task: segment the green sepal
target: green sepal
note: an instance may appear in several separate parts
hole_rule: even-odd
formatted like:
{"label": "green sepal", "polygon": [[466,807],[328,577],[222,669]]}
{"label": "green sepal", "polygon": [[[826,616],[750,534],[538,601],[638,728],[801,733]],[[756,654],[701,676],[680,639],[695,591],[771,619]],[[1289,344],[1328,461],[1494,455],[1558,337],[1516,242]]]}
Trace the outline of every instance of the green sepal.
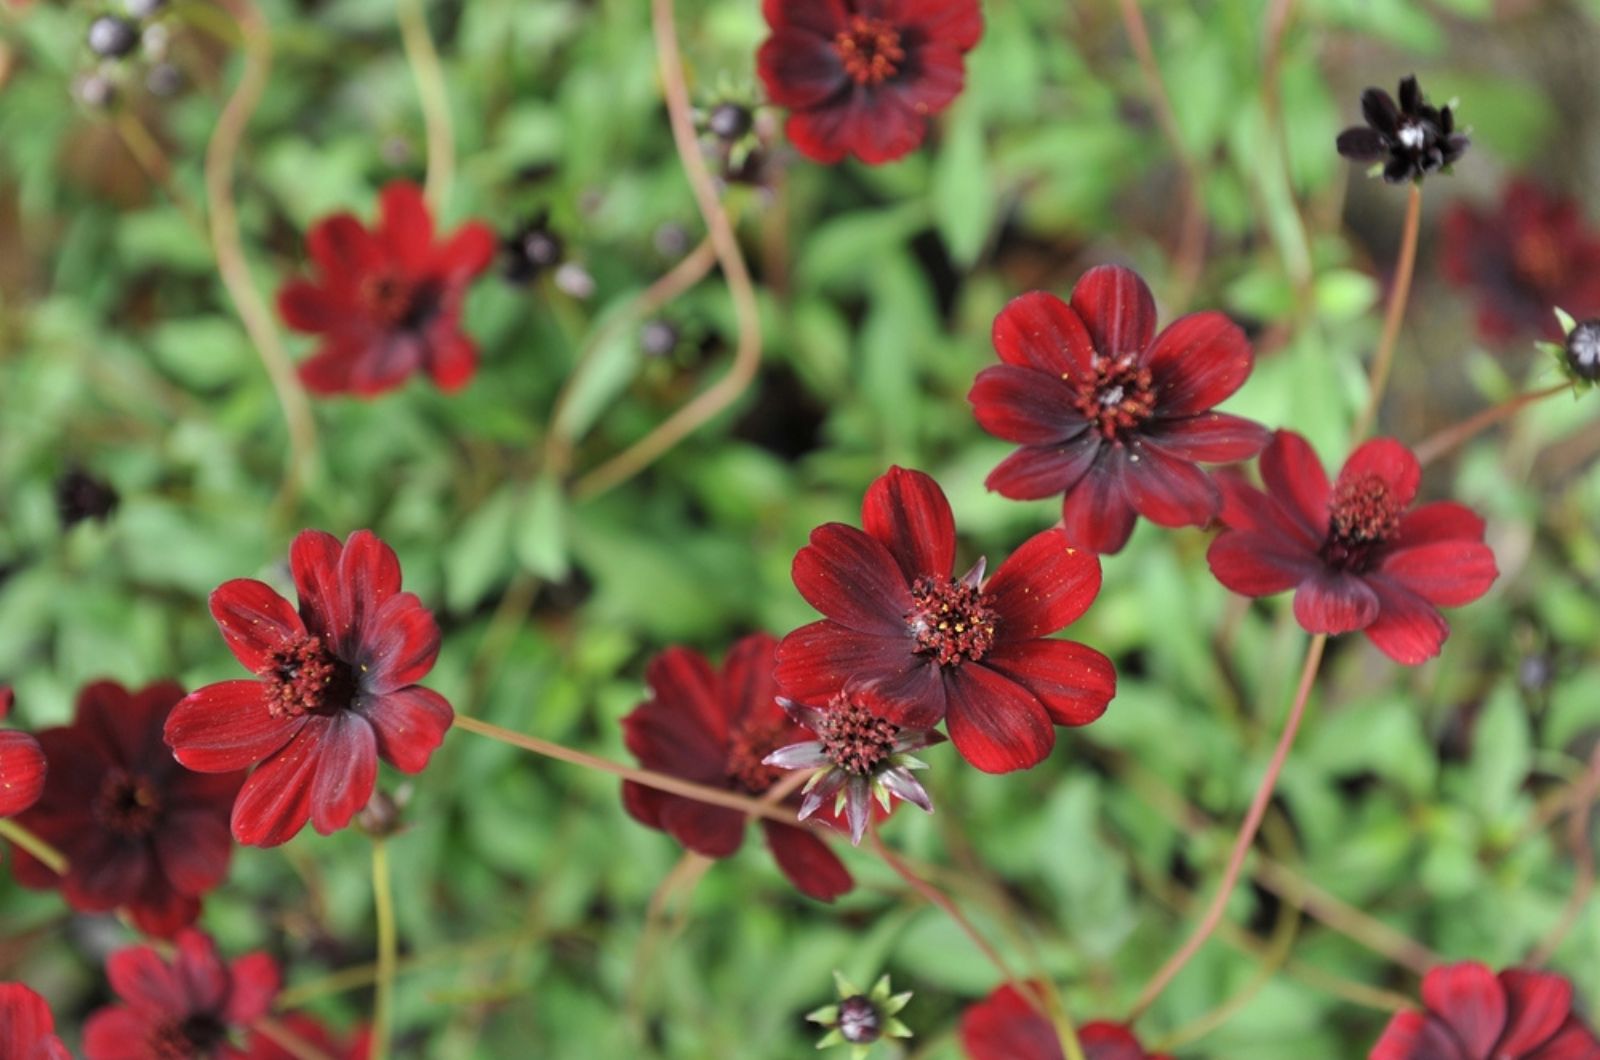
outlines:
{"label": "green sepal", "polygon": [[804,1018],[809,1021],[824,1025],[831,1025],[837,1021],[839,1013],[839,1007],[835,1004],[828,1004],[820,1007],[807,1014]]}

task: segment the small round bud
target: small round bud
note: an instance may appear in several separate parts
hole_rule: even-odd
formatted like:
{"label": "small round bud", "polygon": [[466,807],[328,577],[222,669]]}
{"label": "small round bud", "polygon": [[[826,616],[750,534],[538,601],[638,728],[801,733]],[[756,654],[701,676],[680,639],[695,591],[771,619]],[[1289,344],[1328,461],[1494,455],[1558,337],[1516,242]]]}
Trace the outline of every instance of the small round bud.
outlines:
{"label": "small round bud", "polygon": [[97,72],[80,76],[73,83],[73,94],[84,105],[91,108],[100,109],[110,106],[116,96],[116,85],[107,77]]}
{"label": "small round bud", "polygon": [[383,838],[397,834],[405,829],[404,812],[412,794],[411,785],[405,784],[400,786],[392,796],[381,790],[375,791],[369,802],[356,816],[356,825],[373,838]]}
{"label": "small round bud", "polygon": [[643,352],[648,356],[661,358],[670,355],[676,348],[680,338],[678,329],[670,322],[656,318],[644,324],[640,332],[640,345]]}
{"label": "small round bud", "polygon": [[560,265],[565,255],[565,246],[559,235],[550,227],[547,210],[542,212],[502,241],[506,278],[513,283],[528,283],[543,273]]}
{"label": "small round bud", "polygon": [[1580,322],[1572,328],[1566,339],[1566,359],[1569,367],[1574,374],[1590,383],[1600,379],[1600,317]]}
{"label": "small round bud", "polygon": [[731,141],[741,138],[749,132],[753,126],[753,117],[748,107],[732,102],[723,102],[712,109],[707,120],[707,128],[715,136],[726,141]]}
{"label": "small round bud", "polygon": [[868,996],[856,995],[840,1001],[838,1008],[837,1028],[841,1036],[849,1043],[860,1045],[870,1044],[878,1040],[882,1032],[880,1016],[877,1007]]}
{"label": "small round bud", "polygon": [[111,15],[104,15],[97,18],[90,24],[87,37],[89,47],[96,54],[104,58],[120,58],[131,52],[139,43],[139,33],[136,26],[127,19]]}
{"label": "small round bud", "polygon": [[73,468],[58,478],[55,484],[55,493],[58,512],[63,528],[69,529],[78,523],[92,519],[104,522],[113,514],[119,503],[119,496],[111,484],[80,468]]}

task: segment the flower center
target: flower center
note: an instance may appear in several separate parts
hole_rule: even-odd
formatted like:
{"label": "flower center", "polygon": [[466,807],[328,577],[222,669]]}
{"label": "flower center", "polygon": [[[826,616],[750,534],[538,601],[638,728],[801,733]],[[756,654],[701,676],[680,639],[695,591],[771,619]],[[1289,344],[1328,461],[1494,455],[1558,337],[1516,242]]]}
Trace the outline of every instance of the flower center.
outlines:
{"label": "flower center", "polygon": [[267,695],[268,709],[274,717],[285,718],[310,713],[333,713],[351,706],[357,690],[355,675],[350,666],[327,651],[318,637],[309,636],[273,655],[273,668],[263,676],[268,686]]}
{"label": "flower center", "polygon": [[762,760],[782,745],[787,722],[758,720],[746,722],[734,729],[730,736],[727,763],[727,776],[734,785],[750,794],[759,795],[768,790],[786,772],[782,768],[765,764]]}
{"label": "flower center", "polygon": [[979,587],[968,582],[922,576],[912,585],[913,607],[905,616],[909,629],[916,642],[916,652],[933,655],[942,666],[957,666],[965,659],[980,661],[993,645],[996,616]]}
{"label": "flower center", "polygon": [[414,282],[393,272],[384,272],[367,277],[361,284],[360,296],[371,315],[389,327],[397,330],[421,331],[438,312],[440,299],[437,286],[430,282]]}
{"label": "flower center", "polygon": [[190,1060],[194,1058],[211,1057],[218,1048],[227,1043],[227,1027],[216,1017],[208,1013],[200,1013],[166,1023],[158,1027],[150,1043],[154,1055],[162,1060]]}
{"label": "flower center", "polygon": [[[1107,441],[1118,441],[1124,435],[1135,430],[1151,416],[1156,405],[1152,374],[1148,368],[1140,365],[1132,354],[1114,358],[1095,357],[1093,374],[1076,380],[1075,408]],[[1063,376],[1070,384],[1074,381]]]}
{"label": "flower center", "polygon": [[846,692],[836,694],[828,710],[821,714],[821,721],[816,733],[826,755],[833,764],[846,772],[859,776],[870,776],[878,766],[892,755],[899,727],[854,703]]}
{"label": "flower center", "polygon": [[1421,125],[1407,121],[1402,121],[1398,127],[1397,138],[1404,147],[1414,150],[1423,146],[1427,137],[1427,132]]}
{"label": "flower center", "polygon": [[834,46],[843,63],[847,75],[859,85],[877,85],[893,77],[906,57],[899,32],[885,20],[856,15],[851,20],[847,28],[836,35]]}
{"label": "flower center", "polygon": [[1330,525],[1328,538],[1322,549],[1323,558],[1337,568],[1359,572],[1366,568],[1375,550],[1394,536],[1399,526],[1401,511],[1386,482],[1377,475],[1370,474],[1339,483],[1335,488],[1330,503]]}
{"label": "flower center", "polygon": [[139,837],[149,834],[154,828],[161,814],[161,806],[154,787],[143,777],[118,768],[106,774],[93,806],[94,816],[99,823],[112,832],[131,837]]}

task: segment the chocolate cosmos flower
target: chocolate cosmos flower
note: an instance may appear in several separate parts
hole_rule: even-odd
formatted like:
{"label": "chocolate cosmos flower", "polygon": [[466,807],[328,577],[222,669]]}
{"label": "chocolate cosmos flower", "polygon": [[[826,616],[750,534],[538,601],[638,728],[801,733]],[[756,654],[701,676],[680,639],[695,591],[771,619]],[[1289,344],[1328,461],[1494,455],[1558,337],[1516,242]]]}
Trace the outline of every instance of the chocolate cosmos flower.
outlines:
{"label": "chocolate cosmos flower", "polygon": [[994,321],[993,342],[1002,364],[980,371],[968,396],[980,425],[992,435],[1023,446],[995,468],[985,481],[988,488],[1012,499],[1037,499],[1063,494],[1063,528],[1074,545],[1100,553],[1116,553],[1126,544],[1138,514],[1167,527],[1208,524],[1221,508],[1218,489],[1196,462],[1231,462],[1255,456],[1269,439],[1266,429],[1248,420],[1211,410],[1243,385],[1253,367],[1253,353],[1241,329],[1214,310],[1184,316],[1156,335],[1156,304],[1140,276],[1122,267],[1103,266],[1090,270],[1076,283],[1069,304],[1045,292],[1031,292],[1012,301]]}
{"label": "chocolate cosmos flower", "polygon": [[1600,1056],[1600,1040],[1572,1008],[1573,988],[1568,979],[1552,973],[1509,969],[1496,975],[1482,963],[1465,962],[1431,969],[1422,980],[1423,1011],[1405,1011],[1394,1016],[1369,1054],[1369,1060],[1594,1060]]}
{"label": "chocolate cosmos flower", "polygon": [[[8,730],[0,730],[0,818],[16,815],[35,803],[40,796],[46,783],[47,763],[38,741],[30,734]],[[10,686],[0,686],[0,721],[4,721],[14,702],[14,695]]]}
{"label": "chocolate cosmos flower", "polygon": [[53,1017],[44,999],[23,983],[0,983],[0,1057],[4,1060],[72,1060],[71,1056],[55,1033]]}
{"label": "chocolate cosmos flower", "polygon": [[[1037,1010],[1015,986],[1008,984],[997,989],[982,1001],[968,1008],[962,1017],[960,1030],[963,1047],[970,1060],[1064,1060],[1065,1056],[1054,1023]],[[1172,1060],[1167,1054],[1147,1054],[1129,1029],[1122,1025],[1098,1020],[1078,1027],[1078,1039],[1086,1060]]]}
{"label": "chocolate cosmos flower", "polygon": [[1427,104],[1415,76],[1408,76],[1399,83],[1399,106],[1384,89],[1373,87],[1362,92],[1361,103],[1366,125],[1346,129],[1337,137],[1337,149],[1342,156],[1360,162],[1383,162],[1383,178],[1390,183],[1420,180],[1427,174],[1450,166],[1463,155],[1470,142],[1465,136],[1455,133],[1451,107],[1435,108]]}
{"label": "chocolate cosmos flower", "polygon": [[1084,645],[1048,637],[1080,617],[1097,595],[1102,577],[1097,556],[1072,547],[1061,530],[1044,531],[1027,541],[985,582],[983,561],[959,578],[952,576],[957,541],[951,509],[939,486],[926,474],[894,467],[872,484],[863,501],[861,529],[833,522],[817,528],[795,558],[792,577],[802,596],[826,618],[790,633],[779,646],[777,680],[785,696],[803,703],[826,703],[853,679],[872,687],[886,719],[906,728],[930,728],[943,719],[958,752],[981,770],[1001,772],[1032,767],[1048,755],[1056,739],[1052,724],[1084,725],[1100,717],[1115,692],[1115,672],[1109,658]]}

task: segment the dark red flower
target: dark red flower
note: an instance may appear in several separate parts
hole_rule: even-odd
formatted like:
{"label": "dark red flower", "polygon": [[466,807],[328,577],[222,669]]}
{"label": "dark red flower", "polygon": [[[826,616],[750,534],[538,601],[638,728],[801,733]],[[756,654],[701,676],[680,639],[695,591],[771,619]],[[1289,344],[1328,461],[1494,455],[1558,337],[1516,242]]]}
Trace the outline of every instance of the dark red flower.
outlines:
{"label": "dark red flower", "polygon": [[1218,489],[1196,462],[1234,462],[1258,454],[1269,438],[1266,429],[1250,421],[1210,410],[1240,388],[1253,368],[1253,353],[1242,331],[1218,311],[1184,315],[1156,336],[1156,306],[1140,276],[1123,267],[1101,266],[1087,272],[1074,287],[1070,304],[1044,292],[1031,292],[1012,301],[994,321],[993,344],[1003,364],[980,371],[968,396],[980,425],[992,435],[1023,446],[989,473],[987,488],[1014,499],[1037,499],[1063,494],[1063,528],[1074,545],[1100,553],[1116,553],[1126,544],[1138,514],[1166,527],[1208,524],[1221,508]]}
{"label": "dark red flower", "polygon": [[893,467],[870,486],[862,503],[863,530],[834,522],[817,528],[795,558],[792,577],[802,596],[826,618],[790,633],[779,646],[777,680],[785,697],[804,703],[826,703],[852,679],[874,688],[884,717],[907,728],[930,728],[942,719],[957,750],[976,767],[994,773],[1032,767],[1048,755],[1055,740],[1053,725],[1084,725],[1100,717],[1115,692],[1115,672],[1109,658],[1084,645],[1048,637],[1080,617],[1097,595],[1102,577],[1096,555],[1072,548],[1063,532],[1050,529],[1029,539],[985,582],[983,560],[960,578],[952,576],[957,539],[950,506],[936,482],[924,473]]}
{"label": "dark red flower", "polygon": [[[969,1007],[962,1016],[960,1030],[963,1046],[970,1060],[1064,1060],[1065,1055],[1055,1025],[1031,1005],[1028,1000],[1015,986],[1008,984],[997,989],[982,1001]],[[1171,1060],[1164,1054],[1147,1054],[1126,1026],[1099,1020],[1077,1028],[1078,1039],[1086,1060]]]}
{"label": "dark red flower", "polygon": [[292,279],[278,292],[279,311],[291,328],[323,338],[316,353],[298,367],[301,380],[310,391],[321,394],[351,393],[367,398],[397,387],[415,372],[425,371],[442,390],[456,390],[470,381],[477,363],[476,345],[461,330],[462,305],[469,283],[491,263],[497,250],[495,235],[487,226],[474,222],[463,225],[442,242],[436,242],[433,219],[418,187],[404,181],[383,188],[379,224],[370,232],[352,214],[340,213],[319,222],[308,235],[308,249],[316,270],[314,280]]}
{"label": "dark red flower", "polygon": [[1474,961],[1430,969],[1421,983],[1424,1011],[1405,1011],[1394,1016],[1371,1051],[1368,1060],[1595,1060],[1600,1057],[1600,1040],[1572,1008],[1573,988],[1568,979],[1552,973],[1510,969],[1495,975],[1488,967]]}
{"label": "dark red flower", "polygon": [[139,946],[121,950],[108,958],[107,972],[112,990],[122,1002],[93,1012],[85,1023],[84,1048],[88,1060],[170,1060],[176,1056],[196,1060],[244,1060],[249,1055],[241,1045],[250,1025],[268,1012],[280,986],[278,967],[266,953],[253,953],[225,965],[209,936],[188,928],[176,935],[176,951],[170,963],[151,947]]}
{"label": "dark red flower", "polygon": [[54,1019],[45,1000],[26,985],[19,983],[0,983],[0,1060],[71,1060],[71,1056],[54,1032]]}
{"label": "dark red flower", "polygon": [[918,147],[925,136],[928,117],[945,109],[964,87],[964,54],[977,45],[984,28],[978,0],[764,0],[763,10],[772,34],[758,51],[757,66],[770,101],[791,111],[786,128],[790,140],[802,153],[816,161],[831,164],[851,154],[872,165],[898,159]]}
{"label": "dark red flower", "polygon": [[1420,480],[1420,465],[1411,451],[1392,439],[1375,439],[1357,448],[1331,486],[1317,455],[1300,435],[1279,430],[1259,461],[1266,493],[1232,475],[1222,478],[1226,501],[1221,518],[1226,528],[1212,543],[1207,556],[1214,575],[1230,590],[1249,596],[1271,595],[1293,588],[1295,618],[1308,632],[1336,634],[1362,630],[1379,649],[1401,664],[1418,665],[1437,654],[1450,629],[1436,608],[1468,604],[1486,592],[1498,575],[1493,553],[1484,542],[1484,521],[1464,505],[1441,501],[1412,508]]}
{"label": "dark red flower", "polygon": [[1461,200],[1452,204],[1442,221],[1442,269],[1449,282],[1475,295],[1477,331],[1486,341],[1504,344],[1526,336],[1559,341],[1562,333],[1553,311],[1558,306],[1580,319],[1600,313],[1600,233],[1588,225],[1579,203],[1548,191],[1529,178],[1518,178],[1505,185],[1499,205],[1483,211]]}
{"label": "dark red flower", "polygon": [[[300,1041],[312,1047],[329,1060],[370,1060],[372,1041],[370,1029],[364,1027],[348,1040],[338,1038],[318,1021],[302,1013],[289,1013],[278,1018],[279,1025]],[[250,1036],[247,1060],[299,1060],[306,1053],[289,1051],[268,1035],[255,1031]]]}
{"label": "dark red flower", "polygon": [[203,895],[220,885],[227,875],[233,843],[228,830],[229,809],[244,779],[243,773],[201,774],[180,766],[163,741],[163,726],[172,708],[185,694],[180,685],[166,680],[132,693],[112,681],[99,681],[84,687],[78,698],[74,725],[45,730],[38,735],[50,767],[42,799],[19,819],[23,825],[65,854],[69,867],[64,877],[20,850],[12,867],[20,883],[38,889],[60,888],[68,904],[77,910],[100,912],[124,907],[140,932],[167,938],[196,920]]}
{"label": "dark red flower", "polygon": [[288,841],[309,820],[322,835],[343,828],[372,796],[380,758],[406,773],[421,772],[453,721],[453,711],[444,697],[418,684],[432,668],[441,640],[433,617],[414,595],[401,591],[401,567],[393,550],[367,530],[357,531],[343,544],[325,532],[308,530],[297,535],[289,555],[300,611],[265,583],[249,579],[230,580],[211,594],[211,611],[234,655],[258,679],[221,682],[193,691],[171,712],[164,736],[180,762],[202,772],[230,771],[261,764],[246,780],[232,813],[233,834],[240,843],[268,846]]}
{"label": "dark red flower", "polygon": [[[762,762],[767,755],[808,735],[779,707],[772,675],[776,639],[762,632],[743,638],[730,649],[719,674],[699,653],[677,646],[653,658],[646,674],[652,696],[622,720],[626,745],[645,767],[707,785],[758,796],[766,792],[786,771]],[[667,832],[687,848],[710,859],[731,856],[743,844],[745,814],[624,781],[622,792],[625,809],[642,824]],[[823,840],[806,829],[762,820],[762,828],[779,867],[802,893],[829,902],[854,886],[849,873]]]}
{"label": "dark red flower", "polygon": [[1406,76],[1399,84],[1399,103],[1384,90],[1376,87],[1367,88],[1360,97],[1365,125],[1346,129],[1337,136],[1336,145],[1339,154],[1354,161],[1381,163],[1381,175],[1390,183],[1420,181],[1429,173],[1446,170],[1460,159],[1470,145],[1468,138],[1455,132],[1452,107],[1436,108],[1428,104],[1415,76]]}
{"label": "dark red flower", "polygon": [[[46,758],[36,739],[30,734],[9,730],[0,730],[0,818],[10,817],[20,813],[35,803],[43,791],[46,782],[47,766]],[[0,722],[6,718],[14,702],[14,695],[10,686],[0,686]]]}

